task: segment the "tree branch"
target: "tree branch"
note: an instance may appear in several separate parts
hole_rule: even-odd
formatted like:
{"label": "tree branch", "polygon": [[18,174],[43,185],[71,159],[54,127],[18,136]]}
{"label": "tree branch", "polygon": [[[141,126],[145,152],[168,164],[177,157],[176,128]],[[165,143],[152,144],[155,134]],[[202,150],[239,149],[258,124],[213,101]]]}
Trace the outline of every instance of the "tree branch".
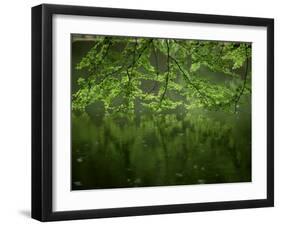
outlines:
{"label": "tree branch", "polygon": [[169,81],[170,69],[170,49],[169,42],[170,41],[166,40],[165,41],[167,48],[167,70],[165,82],[164,92],[163,93],[160,100],[160,107],[163,100],[164,99],[166,94]]}
{"label": "tree branch", "polygon": [[[158,56],[156,52],[155,46],[153,41],[152,40],[153,53],[155,61],[156,69],[156,79],[158,79],[159,73],[159,67],[158,60]],[[147,92],[150,93],[156,88],[157,81],[155,81],[153,87]]]}
{"label": "tree branch", "polygon": [[102,55],[101,59],[97,62],[95,63],[93,67],[93,71],[97,71],[98,69],[101,65],[103,61],[106,57],[112,44],[111,39],[112,38],[106,37],[104,40],[104,45],[108,45],[107,46],[103,54]]}
{"label": "tree branch", "polygon": [[102,84],[106,79],[112,75],[117,74],[115,73],[120,73],[124,70],[128,70],[134,66],[138,61],[141,57],[143,53],[148,47],[152,41],[154,39],[150,39],[146,45],[142,48],[137,57],[136,59],[135,57],[134,63],[133,61],[130,65],[126,66],[127,60],[126,62],[127,58],[125,59],[124,63],[121,67],[121,68],[118,69],[105,75],[104,77],[99,84]]}
{"label": "tree branch", "polygon": [[182,69],[180,65],[176,59],[174,57],[170,56],[170,60],[171,58],[176,64],[179,69],[182,73],[184,78],[197,92],[203,99],[206,105],[209,101],[208,100],[209,96],[207,99],[206,95],[204,95],[196,85],[192,83],[190,79],[183,69]]}
{"label": "tree branch", "polygon": [[234,111],[236,114],[237,110],[237,105],[240,99],[244,92],[247,80],[248,68],[248,60],[247,53],[247,49],[245,49],[246,53],[245,52],[246,56],[246,66],[245,70],[244,79],[243,85],[241,90],[237,97],[236,101],[235,99],[235,103],[234,107],[235,107]]}

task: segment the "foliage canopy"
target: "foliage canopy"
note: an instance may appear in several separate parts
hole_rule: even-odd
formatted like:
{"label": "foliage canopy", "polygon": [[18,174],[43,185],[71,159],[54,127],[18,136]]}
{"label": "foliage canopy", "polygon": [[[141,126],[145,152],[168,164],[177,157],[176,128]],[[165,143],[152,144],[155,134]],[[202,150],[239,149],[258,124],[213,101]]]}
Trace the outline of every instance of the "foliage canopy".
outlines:
{"label": "foliage canopy", "polygon": [[[251,69],[250,65],[251,53],[251,44],[230,42],[165,39],[147,38],[96,36],[91,49],[76,66],[76,70],[81,70],[85,75],[78,78],[77,83],[79,88],[73,95],[72,107],[75,112],[84,112],[86,107],[96,102],[103,103],[105,115],[120,114],[135,115],[136,111],[151,112],[160,114],[170,111],[185,111],[196,108],[204,108],[212,110],[220,110],[236,112],[242,96],[251,94]],[[206,76],[206,70],[213,72],[215,76]],[[216,80],[216,75],[220,75],[221,80]]]}

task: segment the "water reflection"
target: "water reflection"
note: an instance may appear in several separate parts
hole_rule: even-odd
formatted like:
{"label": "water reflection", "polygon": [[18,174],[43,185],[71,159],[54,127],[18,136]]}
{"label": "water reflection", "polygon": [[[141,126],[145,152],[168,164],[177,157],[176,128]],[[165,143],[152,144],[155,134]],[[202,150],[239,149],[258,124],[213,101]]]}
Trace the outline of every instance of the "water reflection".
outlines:
{"label": "water reflection", "polygon": [[72,189],[116,188],[127,187],[173,185],[203,184],[216,183],[243,182],[251,180],[251,132],[250,115],[242,112],[236,115],[217,112],[194,112],[188,114],[180,120],[173,114],[161,117],[149,116],[141,117],[138,123],[127,118],[99,118],[94,115],[87,114],[72,117]]}

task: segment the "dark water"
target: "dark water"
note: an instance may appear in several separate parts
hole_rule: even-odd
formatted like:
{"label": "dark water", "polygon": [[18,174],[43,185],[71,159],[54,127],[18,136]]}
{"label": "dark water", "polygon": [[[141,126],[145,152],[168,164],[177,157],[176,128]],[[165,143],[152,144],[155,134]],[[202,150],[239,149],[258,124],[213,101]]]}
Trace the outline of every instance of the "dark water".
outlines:
{"label": "dark water", "polygon": [[[84,114],[72,115],[72,190],[84,189],[130,187],[170,185],[204,184],[215,183],[244,182],[251,181],[251,131],[250,98],[247,105],[241,106],[236,114],[211,111],[200,109],[194,110],[184,114],[179,113],[169,114],[165,116],[149,115],[142,115],[133,120],[126,118],[116,118],[106,117],[100,112],[102,108],[98,104],[89,106]],[[77,44],[73,61],[74,66],[85,53],[91,44],[89,41]],[[81,72],[73,70],[73,81],[79,77]],[[77,88],[73,85],[73,91]]]}

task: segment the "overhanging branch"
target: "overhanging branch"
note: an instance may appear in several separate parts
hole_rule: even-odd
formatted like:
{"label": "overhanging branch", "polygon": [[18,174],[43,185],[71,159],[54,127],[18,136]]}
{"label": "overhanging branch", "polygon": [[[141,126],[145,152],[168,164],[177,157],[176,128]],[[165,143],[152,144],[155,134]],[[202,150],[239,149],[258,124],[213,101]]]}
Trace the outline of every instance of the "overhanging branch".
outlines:
{"label": "overhanging branch", "polygon": [[165,97],[167,90],[169,81],[170,69],[170,51],[169,40],[165,40],[166,45],[167,49],[167,71],[165,80],[165,84],[164,91],[160,99],[160,107],[162,103],[162,102]]}

